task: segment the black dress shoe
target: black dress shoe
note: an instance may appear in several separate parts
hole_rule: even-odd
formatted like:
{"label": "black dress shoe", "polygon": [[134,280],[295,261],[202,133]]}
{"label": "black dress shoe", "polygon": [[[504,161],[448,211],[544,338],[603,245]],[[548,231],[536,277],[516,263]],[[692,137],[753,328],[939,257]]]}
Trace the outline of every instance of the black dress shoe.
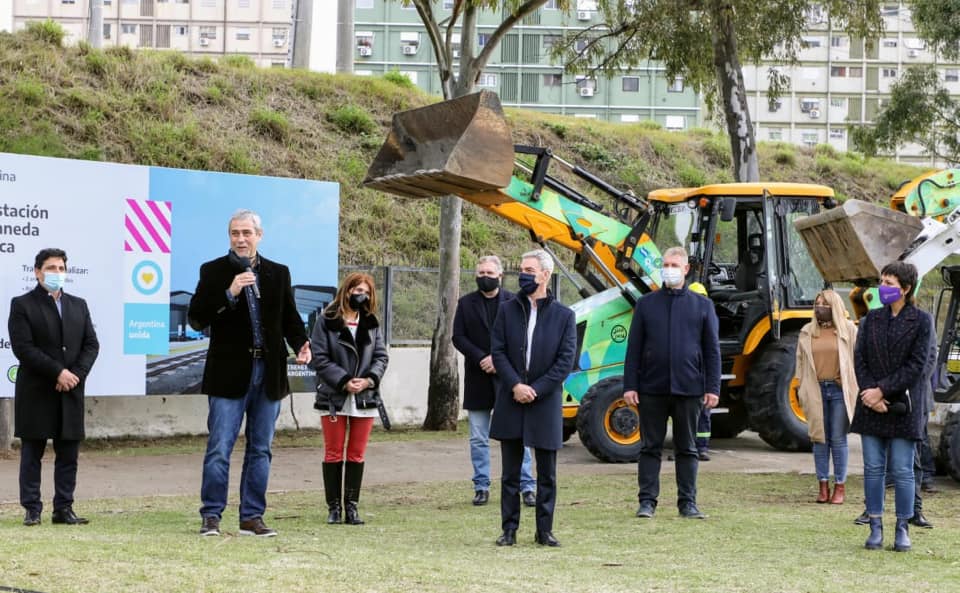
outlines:
{"label": "black dress shoe", "polygon": [[534,491],[527,491],[522,493],[522,500],[524,505],[528,507],[536,507],[536,495]]}
{"label": "black dress shoe", "polygon": [[496,541],[496,546],[511,546],[515,545],[516,541],[516,529],[505,529],[500,537]]}
{"label": "black dress shoe", "polygon": [[682,505],[679,509],[679,513],[681,517],[689,519],[706,519],[706,516],[700,511],[695,503],[689,502]]}
{"label": "black dress shoe", "polygon": [[25,514],[23,521],[23,526],[33,526],[41,524],[41,515],[40,511],[33,511],[27,510]]}
{"label": "black dress shoe", "polygon": [[535,535],[535,542],[538,544],[551,547],[559,547],[560,543],[549,530],[542,532],[537,532]]}
{"label": "black dress shoe", "polygon": [[913,517],[908,520],[908,524],[921,528],[932,529],[933,525],[926,519],[922,513],[918,511],[914,513]]}
{"label": "black dress shoe", "polygon": [[73,510],[72,507],[64,507],[66,508],[54,510],[52,514],[52,523],[55,524],[80,525],[84,525],[90,522],[85,518],[78,517]]}
{"label": "black dress shoe", "polygon": [[475,506],[482,506],[487,504],[489,500],[489,490],[477,490],[473,499],[471,503]]}
{"label": "black dress shoe", "polygon": [[854,519],[854,524],[859,525],[865,525],[869,524],[869,516],[865,510],[861,515]]}

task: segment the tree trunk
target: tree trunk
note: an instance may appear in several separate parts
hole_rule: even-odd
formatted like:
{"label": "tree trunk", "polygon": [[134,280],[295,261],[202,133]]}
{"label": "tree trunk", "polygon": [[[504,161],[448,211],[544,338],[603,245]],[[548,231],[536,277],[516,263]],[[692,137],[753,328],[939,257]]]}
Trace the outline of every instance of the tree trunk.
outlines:
{"label": "tree trunk", "polygon": [[462,200],[455,196],[446,196],[441,199],[440,258],[438,315],[432,340],[427,414],[422,427],[427,430],[456,430],[459,413],[459,375],[456,353],[452,343],[453,320],[459,295],[461,219]]}
{"label": "tree trunk", "polygon": [[714,63],[728,134],[730,139],[735,180],[739,182],[759,182],[759,167],[753,126],[749,111],[742,71],[737,52],[737,41],[733,10],[729,3],[715,3],[711,5],[714,20],[716,24],[713,28]]}
{"label": "tree trunk", "polygon": [[354,57],[356,41],[354,31],[354,12],[355,0],[338,0],[337,17],[337,40],[336,73],[354,73]]}
{"label": "tree trunk", "polygon": [[7,450],[11,448],[14,437],[14,427],[13,422],[14,402],[13,398],[0,398],[0,450]]}

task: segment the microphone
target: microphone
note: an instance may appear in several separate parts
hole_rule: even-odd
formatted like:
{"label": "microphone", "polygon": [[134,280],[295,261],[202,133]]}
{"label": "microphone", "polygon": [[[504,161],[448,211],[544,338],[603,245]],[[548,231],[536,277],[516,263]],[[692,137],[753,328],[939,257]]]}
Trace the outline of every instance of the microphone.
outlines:
{"label": "microphone", "polygon": [[[246,257],[238,256],[239,263],[243,267],[245,272],[254,273],[252,269],[250,259]],[[259,288],[258,283],[255,276],[255,282],[251,286],[255,297],[259,300],[261,297]]]}

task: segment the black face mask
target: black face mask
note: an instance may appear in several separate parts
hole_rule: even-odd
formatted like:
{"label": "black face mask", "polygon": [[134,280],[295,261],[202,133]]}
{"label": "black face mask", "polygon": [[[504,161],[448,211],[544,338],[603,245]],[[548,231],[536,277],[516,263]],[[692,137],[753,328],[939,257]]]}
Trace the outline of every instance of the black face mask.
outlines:
{"label": "black face mask", "polygon": [[535,293],[539,285],[536,280],[536,275],[522,272],[518,274],[518,282],[519,292],[524,295],[529,295]]}
{"label": "black face mask", "polygon": [[486,276],[476,276],[476,282],[477,286],[480,291],[489,293],[499,288],[500,283],[498,278]]}
{"label": "black face mask", "polygon": [[357,311],[365,310],[367,304],[369,300],[369,296],[364,293],[357,293],[355,294],[351,294],[349,298],[349,305],[352,310]]}
{"label": "black face mask", "polygon": [[815,316],[818,322],[823,323],[827,323],[832,321],[832,307],[828,306],[822,306],[818,305],[814,307]]}

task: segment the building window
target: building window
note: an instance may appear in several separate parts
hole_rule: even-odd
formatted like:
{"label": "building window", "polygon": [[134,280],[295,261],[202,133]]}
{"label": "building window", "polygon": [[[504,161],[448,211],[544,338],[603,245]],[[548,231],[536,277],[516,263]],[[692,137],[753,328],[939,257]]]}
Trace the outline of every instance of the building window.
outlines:
{"label": "building window", "polygon": [[863,67],[850,67],[848,70],[848,77],[853,78],[863,78]]}
{"label": "building window", "polygon": [[290,0],[273,0],[272,5],[273,9],[279,10],[290,9],[291,5]]}
{"label": "building window", "polygon": [[684,79],[681,77],[676,77],[672,82],[667,88],[667,91],[677,93],[684,91]]}
{"label": "building window", "polygon": [[356,9],[374,9],[374,0],[357,0],[355,5]]}
{"label": "building window", "polygon": [[561,41],[561,36],[552,34],[546,34],[542,36],[542,44],[544,48],[552,48]]}
{"label": "building window", "polygon": [[103,26],[103,39],[107,40],[111,39],[111,24],[109,23],[104,23]]}
{"label": "building window", "polygon": [[898,16],[900,10],[898,4],[884,4],[881,8],[881,16],[887,17],[891,17]]}
{"label": "building window", "polygon": [[846,104],[846,99],[842,97],[835,97],[830,99],[830,106],[833,107],[843,108]]}
{"label": "building window", "polygon": [[251,0],[238,0],[238,8],[245,9],[246,9],[250,8],[250,4]]}
{"label": "building window", "polygon": [[814,110],[819,111],[820,105],[820,99],[812,98],[800,98],[800,109],[802,113],[809,113]]}
{"label": "building window", "polygon": [[543,6],[544,9],[549,10],[557,10],[557,0],[547,0],[547,1]]}
{"label": "building window", "polygon": [[250,41],[250,29],[245,28],[241,29],[236,29],[236,40],[241,41]]}
{"label": "building window", "polygon": [[62,4],[69,5],[75,4],[76,2],[76,0],[61,0]]}
{"label": "building window", "polygon": [[815,132],[803,132],[801,139],[802,143],[808,146],[815,146],[819,140],[818,133],[814,131]]}
{"label": "building window", "polygon": [[562,74],[555,74],[544,74],[542,78],[544,88],[545,87],[558,87],[562,86]]}
{"label": "building window", "polygon": [[620,119],[621,123],[636,123],[640,121],[640,116],[636,114],[621,114]]}
{"label": "building window", "polygon": [[887,78],[893,78],[897,77],[898,72],[896,68],[882,68],[882,77]]}
{"label": "building window", "polygon": [[478,78],[477,86],[482,87],[497,87],[498,83],[498,78],[497,74],[493,73],[482,73]]}
{"label": "building window", "polygon": [[288,29],[283,27],[277,28],[272,28],[272,39],[275,41],[286,41],[288,34]]}
{"label": "building window", "polygon": [[127,24],[123,23],[125,24],[121,24],[121,34],[136,34],[137,28],[137,24]]}
{"label": "building window", "polygon": [[574,45],[575,49],[578,53],[583,52],[587,47],[590,41],[591,40],[581,38],[576,40]]}
{"label": "building window", "polygon": [[[400,37],[402,54],[406,56],[413,56],[417,54],[420,43],[420,32],[401,32]],[[459,34],[454,34],[451,40],[452,50],[454,58],[458,58],[460,51],[460,39]]]}
{"label": "building window", "polygon": [[108,6],[112,4],[112,0],[102,0],[102,4],[105,6]]}
{"label": "building window", "polygon": [[189,27],[186,25],[175,25],[173,29],[174,34],[178,36],[187,36],[189,32]]}
{"label": "building window", "polygon": [[626,76],[622,78],[622,92],[639,92],[639,77],[630,77]]}
{"label": "building window", "polygon": [[452,10],[454,5],[454,0],[443,0],[443,9],[448,10]]}
{"label": "building window", "polygon": [[[206,8],[216,8],[216,0],[200,0],[200,6]],[[125,3],[128,0],[124,0]]]}
{"label": "building window", "polygon": [[782,128],[770,128],[768,132],[768,139],[771,141],[782,141]]}
{"label": "building window", "polygon": [[831,139],[842,140],[845,138],[845,130],[842,128],[829,128],[829,136]]}
{"label": "building window", "polygon": [[782,105],[782,99],[779,97],[771,101],[769,99],[767,103],[768,108],[768,112],[777,112],[781,109]]}
{"label": "building window", "polygon": [[847,68],[844,66],[831,66],[831,77],[847,77]]}
{"label": "building window", "polygon": [[898,40],[893,38],[886,38],[882,40],[882,47],[890,48],[894,48],[898,47]]}
{"label": "building window", "polygon": [[839,48],[840,47],[844,47],[848,46],[849,41],[847,37],[843,36],[831,36],[831,47]]}
{"label": "building window", "polygon": [[485,46],[489,41],[491,34],[485,33],[478,33],[477,40],[477,45],[481,48]]}
{"label": "building window", "polygon": [[215,40],[217,37],[217,28],[214,26],[199,26],[199,35],[200,39]]}
{"label": "building window", "polygon": [[803,48],[818,48],[822,46],[822,38],[818,37],[803,37],[801,43]]}

